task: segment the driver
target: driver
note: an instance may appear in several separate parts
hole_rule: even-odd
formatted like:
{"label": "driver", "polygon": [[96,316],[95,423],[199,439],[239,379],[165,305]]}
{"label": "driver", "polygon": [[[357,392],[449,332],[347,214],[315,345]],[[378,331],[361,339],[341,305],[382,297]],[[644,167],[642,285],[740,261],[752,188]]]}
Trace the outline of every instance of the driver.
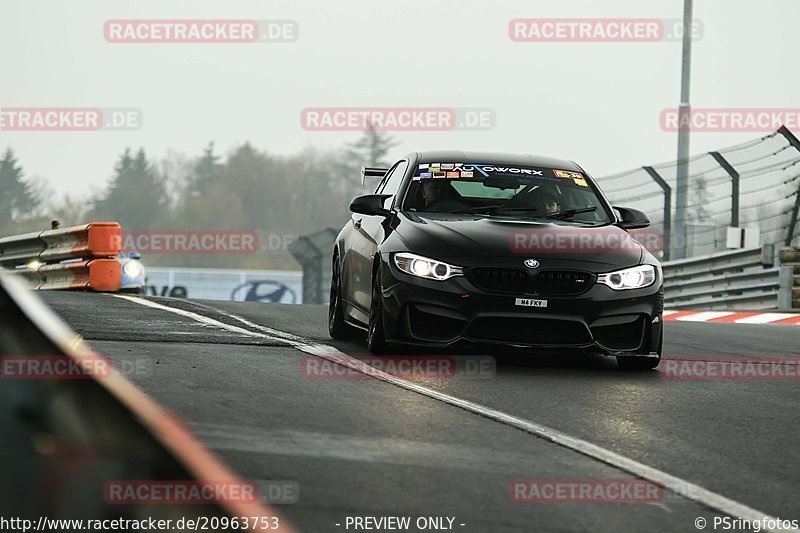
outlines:
{"label": "driver", "polygon": [[453,191],[448,181],[428,179],[422,182],[422,196],[425,203],[424,210],[432,212],[450,212],[465,209],[467,205],[453,197]]}
{"label": "driver", "polygon": [[535,209],[537,215],[550,215],[559,211],[559,204],[556,195],[549,191],[541,189],[533,193],[533,200],[532,204]]}

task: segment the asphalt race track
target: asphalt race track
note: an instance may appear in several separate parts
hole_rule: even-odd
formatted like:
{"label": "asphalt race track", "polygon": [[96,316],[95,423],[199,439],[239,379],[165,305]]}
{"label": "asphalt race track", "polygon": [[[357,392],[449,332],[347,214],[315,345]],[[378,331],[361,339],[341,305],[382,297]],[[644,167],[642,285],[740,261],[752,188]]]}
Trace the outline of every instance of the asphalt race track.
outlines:
{"label": "asphalt race track", "polygon": [[[99,352],[108,357],[142,389],[184,419],[202,441],[246,480],[295,480],[300,486],[300,500],[281,509],[300,531],[323,532],[346,531],[346,517],[385,516],[453,517],[452,531],[697,531],[694,520],[703,516],[710,523],[720,512],[668,490],[654,503],[535,503],[511,501],[509,487],[514,480],[616,480],[636,477],[621,468],[486,415],[362,374],[354,379],[306,377],[303,364],[311,356],[257,326],[264,326],[355,355],[366,355],[365,342],[333,342],[326,336],[326,307],[190,301],[155,297],[146,301],[208,317],[205,321],[106,294],[49,292],[39,295]],[[704,488],[719,496],[776,518],[800,520],[800,415],[796,410],[798,379],[721,380],[671,379],[662,367],[655,371],[628,374],[617,370],[615,361],[597,356],[531,355],[511,352],[497,355],[494,375],[415,379],[413,383],[577,438]],[[800,356],[800,326],[666,322],[665,356],[673,360],[693,360],[700,356],[732,360],[739,356]]]}

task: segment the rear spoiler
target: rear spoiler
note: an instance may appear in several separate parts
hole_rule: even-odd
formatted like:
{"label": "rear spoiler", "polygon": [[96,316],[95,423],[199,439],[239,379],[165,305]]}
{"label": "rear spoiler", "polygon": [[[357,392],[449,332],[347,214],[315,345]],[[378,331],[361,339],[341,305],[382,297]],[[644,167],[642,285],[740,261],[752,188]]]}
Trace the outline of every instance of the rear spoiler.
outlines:
{"label": "rear spoiler", "polygon": [[382,178],[385,176],[389,169],[384,168],[380,168],[361,166],[361,185],[364,186],[367,177],[378,177]]}

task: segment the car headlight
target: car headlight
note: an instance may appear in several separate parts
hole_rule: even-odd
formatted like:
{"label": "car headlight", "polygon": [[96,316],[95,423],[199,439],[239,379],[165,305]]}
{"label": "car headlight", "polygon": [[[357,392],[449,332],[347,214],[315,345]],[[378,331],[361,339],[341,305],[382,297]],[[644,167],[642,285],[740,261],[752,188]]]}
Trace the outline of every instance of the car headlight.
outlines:
{"label": "car headlight", "polygon": [[463,275],[462,268],[439,261],[408,253],[396,253],[394,256],[394,261],[397,268],[406,273],[419,277],[440,281],[444,281],[453,277]]}
{"label": "car headlight", "polygon": [[597,281],[597,283],[606,285],[612,289],[617,290],[644,288],[654,283],[656,279],[656,270],[654,266],[650,265],[641,265],[639,266],[617,271],[599,275]]}
{"label": "car headlight", "polygon": [[142,273],[142,266],[140,262],[135,260],[129,260],[122,267],[125,274],[130,278],[135,278],[139,277]]}

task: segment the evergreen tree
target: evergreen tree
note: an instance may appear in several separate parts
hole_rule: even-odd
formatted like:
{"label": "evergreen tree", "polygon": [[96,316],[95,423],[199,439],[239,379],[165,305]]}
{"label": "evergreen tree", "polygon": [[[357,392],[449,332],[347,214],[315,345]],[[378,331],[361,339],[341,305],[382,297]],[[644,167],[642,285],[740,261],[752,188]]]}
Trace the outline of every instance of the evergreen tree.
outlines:
{"label": "evergreen tree", "polygon": [[214,143],[210,142],[203,151],[203,154],[194,167],[194,176],[193,181],[189,187],[189,193],[194,197],[199,196],[208,191],[211,186],[217,182],[221,175],[223,165],[219,163],[220,157],[214,154]]}
{"label": "evergreen tree", "polygon": [[28,214],[39,205],[40,201],[31,184],[25,180],[22,168],[15,157],[12,149],[8,147],[0,164],[0,227],[4,227]]}
{"label": "evergreen tree", "polygon": [[139,149],[135,157],[131,157],[130,150],[126,149],[115,166],[115,172],[104,195],[93,202],[92,217],[97,220],[117,221],[127,230],[144,230],[152,227],[165,217],[168,206],[168,200],[163,182],[154,167],[148,160],[143,149]]}
{"label": "evergreen tree", "polygon": [[395,139],[387,132],[377,131],[372,123],[369,123],[361,138],[349,145],[346,152],[349,159],[355,159],[359,168],[362,164],[369,167],[388,167],[391,163],[387,158],[390,152],[399,142]]}

